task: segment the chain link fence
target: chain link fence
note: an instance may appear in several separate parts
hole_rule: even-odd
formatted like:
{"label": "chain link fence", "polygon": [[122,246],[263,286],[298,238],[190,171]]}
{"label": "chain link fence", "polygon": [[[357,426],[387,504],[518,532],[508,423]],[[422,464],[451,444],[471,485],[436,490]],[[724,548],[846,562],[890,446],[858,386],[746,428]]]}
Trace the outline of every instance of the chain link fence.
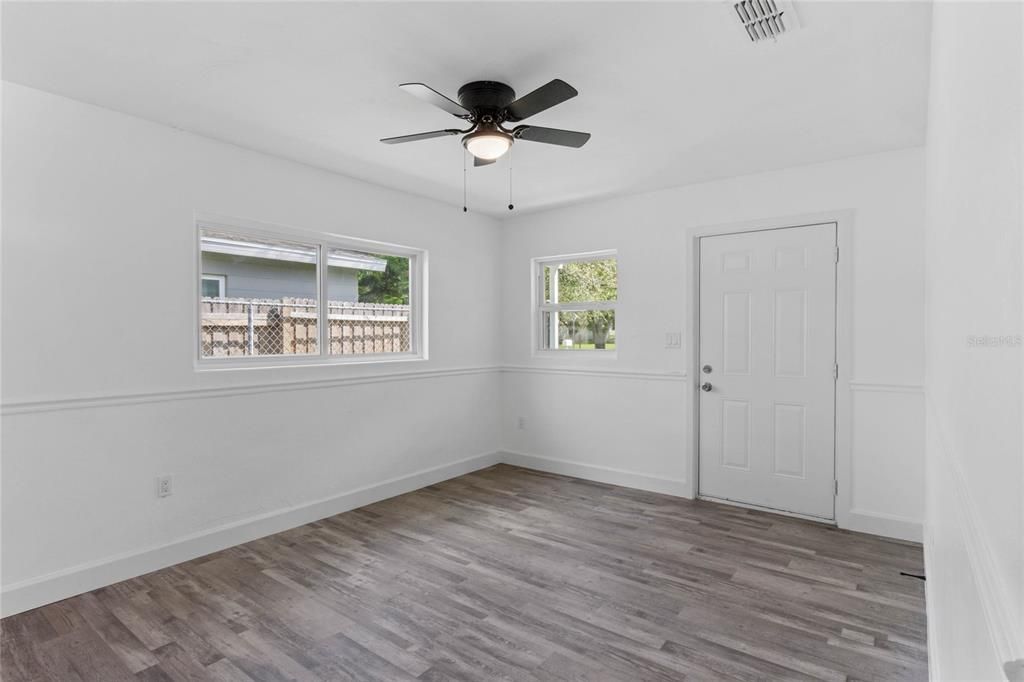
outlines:
{"label": "chain link fence", "polygon": [[[318,308],[316,300],[295,298],[266,299],[214,298],[203,297],[201,301],[201,357],[305,355],[318,353]],[[329,354],[336,355],[394,353],[411,351],[410,305],[328,301],[328,324]]]}

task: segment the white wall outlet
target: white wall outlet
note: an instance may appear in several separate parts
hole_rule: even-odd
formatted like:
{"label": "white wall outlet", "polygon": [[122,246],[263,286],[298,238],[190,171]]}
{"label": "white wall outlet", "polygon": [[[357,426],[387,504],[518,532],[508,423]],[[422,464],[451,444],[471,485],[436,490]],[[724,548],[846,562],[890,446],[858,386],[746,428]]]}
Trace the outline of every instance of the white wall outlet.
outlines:
{"label": "white wall outlet", "polygon": [[526,418],[522,416],[519,416],[517,422],[517,428],[520,430],[525,430],[526,428]]}
{"label": "white wall outlet", "polygon": [[162,475],[157,478],[157,496],[162,498],[170,496],[172,493],[172,477],[169,475]]}
{"label": "white wall outlet", "polygon": [[677,349],[681,348],[682,334],[681,332],[666,332],[665,337],[665,348],[670,349]]}

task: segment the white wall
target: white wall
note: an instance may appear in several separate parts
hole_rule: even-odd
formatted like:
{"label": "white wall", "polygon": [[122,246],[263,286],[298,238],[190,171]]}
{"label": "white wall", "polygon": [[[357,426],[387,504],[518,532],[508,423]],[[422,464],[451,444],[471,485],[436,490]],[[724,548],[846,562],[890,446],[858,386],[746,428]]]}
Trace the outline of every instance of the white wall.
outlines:
{"label": "white wall", "polygon": [[[854,529],[919,539],[923,508],[923,191],[923,150],[911,149],[619,198],[512,219],[502,231],[504,356],[506,364],[502,443],[517,462],[682,494],[691,492],[690,382],[683,378],[688,363],[690,270],[685,251],[691,228],[823,212],[853,211],[852,248],[842,258],[852,258],[854,282],[852,352],[854,366],[841,369],[856,383],[853,395],[852,471],[842,483],[852,511],[842,523]],[[618,249],[620,285],[616,359],[574,355],[554,360],[531,357],[530,258],[602,249]],[[665,349],[665,334],[683,332],[684,349]]]}
{"label": "white wall", "polygon": [[[833,211],[852,211],[855,286],[852,378],[860,381],[853,397],[855,467],[844,490],[853,503],[850,527],[906,537],[918,535],[922,509],[922,254],[923,152],[908,150],[720,181],[518,217],[499,230],[497,221],[20,86],[4,86],[3,320],[3,612],[14,612],[483,466],[505,452],[512,461],[675,494],[691,494],[686,349],[665,349],[665,332],[687,333],[688,272],[683,250],[688,227]],[[194,210],[423,247],[430,250],[430,360],[418,363],[196,372],[192,362]],[[542,362],[530,356],[530,257],[608,248],[619,249],[618,359]],[[155,476],[174,474],[175,494],[156,499]],[[115,311],[101,304],[115,293],[125,299]]]}
{"label": "white wall", "polygon": [[[28,88],[4,84],[2,289],[3,397],[2,578],[5,613],[41,603],[252,537],[333,513],[373,498],[455,475],[492,461],[499,444],[498,223],[489,218],[295,164]],[[410,363],[201,372],[193,370],[193,283],[195,210],[426,248],[430,253],[430,360]],[[163,500],[155,496],[155,476],[173,474],[175,494]]]}
{"label": "white wall", "polygon": [[[1020,3],[937,3],[934,12],[927,165],[927,486],[926,553],[931,670],[935,679],[1002,679],[1004,662],[1024,658],[1024,442],[1022,438],[1022,348],[1024,292],[1022,246],[1022,196],[1024,192],[1024,109],[1022,105],[1024,74],[1024,12]],[[1014,337],[987,345],[972,345],[970,337]],[[1024,679],[1022,662],[1014,679]]]}

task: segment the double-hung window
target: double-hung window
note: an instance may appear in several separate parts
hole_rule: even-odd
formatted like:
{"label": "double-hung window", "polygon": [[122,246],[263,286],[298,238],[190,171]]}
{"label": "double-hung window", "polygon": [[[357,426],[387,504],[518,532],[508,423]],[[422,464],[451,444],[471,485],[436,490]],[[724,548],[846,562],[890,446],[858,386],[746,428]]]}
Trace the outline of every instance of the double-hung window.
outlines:
{"label": "double-hung window", "polygon": [[608,352],[616,350],[617,261],[614,250],[535,259],[536,341],[535,350],[544,353],[580,351]]}
{"label": "double-hung window", "polygon": [[424,280],[426,253],[420,249],[342,237],[217,219],[198,221],[197,360],[200,367],[299,364],[324,361],[333,363],[422,358],[426,357]]}

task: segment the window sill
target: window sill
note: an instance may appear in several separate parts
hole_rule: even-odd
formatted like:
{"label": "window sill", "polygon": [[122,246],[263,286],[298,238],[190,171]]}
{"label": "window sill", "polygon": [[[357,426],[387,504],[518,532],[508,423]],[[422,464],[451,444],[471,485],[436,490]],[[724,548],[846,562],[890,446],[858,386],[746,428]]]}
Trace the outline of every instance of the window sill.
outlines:
{"label": "window sill", "polygon": [[569,362],[574,362],[592,360],[599,362],[605,362],[617,360],[617,349],[615,350],[561,350],[557,351],[549,350],[534,350],[532,354],[532,358],[544,360],[564,360],[572,358]]}
{"label": "window sill", "polygon": [[357,357],[353,356],[334,357],[312,356],[307,358],[274,356],[264,357],[203,359],[194,361],[194,370],[199,373],[244,370],[288,369],[290,368],[356,366],[413,363],[426,361],[427,357],[421,354],[368,354]]}

